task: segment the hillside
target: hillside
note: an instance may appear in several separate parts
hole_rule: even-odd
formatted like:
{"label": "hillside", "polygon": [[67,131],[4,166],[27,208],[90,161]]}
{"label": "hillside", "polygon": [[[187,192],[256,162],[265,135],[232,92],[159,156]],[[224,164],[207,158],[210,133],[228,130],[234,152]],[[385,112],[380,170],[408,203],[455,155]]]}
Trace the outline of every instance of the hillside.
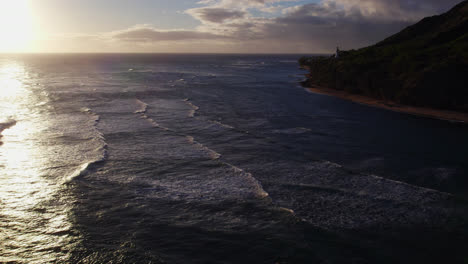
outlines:
{"label": "hillside", "polygon": [[322,86],[379,99],[410,105],[468,112],[468,1],[463,1],[445,14],[426,18],[414,25],[372,46],[356,50],[340,52],[339,57],[304,57],[299,60],[300,64],[310,70],[307,81],[303,84],[307,86]]}

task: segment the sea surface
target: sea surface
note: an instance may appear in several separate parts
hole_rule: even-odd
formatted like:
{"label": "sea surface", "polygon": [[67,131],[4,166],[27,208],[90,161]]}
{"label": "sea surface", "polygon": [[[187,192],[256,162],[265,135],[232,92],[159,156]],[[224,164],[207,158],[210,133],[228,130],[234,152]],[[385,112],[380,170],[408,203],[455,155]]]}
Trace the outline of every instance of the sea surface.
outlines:
{"label": "sea surface", "polygon": [[467,124],[428,119],[370,107],[328,96],[311,93],[298,85],[306,73],[297,66],[298,55],[76,54],[50,54],[46,55],[0,55],[0,263],[355,263],[465,263],[468,259],[468,128]]}

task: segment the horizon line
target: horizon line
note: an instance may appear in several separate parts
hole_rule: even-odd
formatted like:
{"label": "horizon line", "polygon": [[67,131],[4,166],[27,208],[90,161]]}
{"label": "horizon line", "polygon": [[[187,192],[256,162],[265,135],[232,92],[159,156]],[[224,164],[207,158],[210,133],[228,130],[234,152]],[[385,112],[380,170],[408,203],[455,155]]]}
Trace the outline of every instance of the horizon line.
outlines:
{"label": "horizon line", "polygon": [[312,53],[314,52],[308,53],[307,52],[301,53],[289,52],[281,53],[277,52],[267,53],[269,52],[263,53],[254,53],[248,52],[244,53],[240,52],[217,52],[219,53],[213,52],[0,52],[0,56],[7,55],[81,55],[79,54],[87,55],[85,54],[94,55],[100,55],[98,54],[107,55],[105,54],[112,55],[112,54],[119,55],[139,55],[137,54],[146,55],[166,55],[164,54],[171,55],[332,55],[332,53]]}

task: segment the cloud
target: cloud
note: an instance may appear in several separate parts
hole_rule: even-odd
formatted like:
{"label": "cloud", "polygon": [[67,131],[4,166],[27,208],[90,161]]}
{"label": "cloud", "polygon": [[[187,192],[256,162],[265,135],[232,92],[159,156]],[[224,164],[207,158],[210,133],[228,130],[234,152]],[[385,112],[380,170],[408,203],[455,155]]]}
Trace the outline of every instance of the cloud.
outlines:
{"label": "cloud", "polygon": [[[89,37],[94,41],[107,49],[112,48],[131,51],[157,52],[161,51],[182,52],[238,52],[264,53],[277,52],[315,53],[332,52],[338,44],[343,49],[359,48],[375,43],[393,34],[425,17],[442,13],[462,0],[323,0],[318,3],[298,4],[294,6],[295,0],[204,0],[199,2],[202,7],[186,10],[185,13],[197,19],[200,24],[194,29],[162,30],[149,25],[138,25],[130,28]],[[265,16],[267,11],[274,12]]]}
{"label": "cloud", "polygon": [[380,19],[404,21],[409,21],[414,22],[426,16],[442,13],[461,1],[462,0],[381,0],[323,0],[323,6],[337,8],[342,8],[346,14],[350,14],[352,15],[357,13],[364,17],[376,19]]}
{"label": "cloud", "polygon": [[[203,23],[199,28],[206,32],[213,32],[217,34],[225,34],[242,43],[242,47],[249,46],[249,42],[259,44],[266,49],[270,46],[275,48],[282,47],[286,50],[301,52],[305,50],[318,51],[332,51],[337,44],[345,48],[356,48],[372,44],[389,36],[427,16],[440,14],[461,1],[459,0],[324,0],[319,3],[304,4],[285,8],[281,4],[293,1],[277,0],[222,0],[220,1],[206,1],[200,2],[208,6],[196,9],[196,11],[219,8],[237,10],[242,10],[242,16],[238,16],[235,21],[231,21],[220,15],[221,19],[212,19],[207,16],[201,16],[191,12],[187,12]],[[266,10],[271,7],[282,7],[282,15],[273,18],[255,17],[250,10]],[[215,26],[210,22],[216,22]],[[276,6],[271,4],[280,4]]]}
{"label": "cloud", "polygon": [[230,8],[241,9],[246,10],[250,8],[262,8],[271,4],[281,3],[288,2],[296,2],[300,0],[208,0],[206,1],[200,1],[197,3],[202,4],[203,4],[215,7]]}
{"label": "cloud", "polygon": [[226,38],[226,36],[219,35],[207,32],[184,30],[178,30],[164,31],[156,29],[148,25],[140,25],[127,29],[110,33],[108,34],[111,39],[132,42],[153,42],[172,41],[195,40],[214,40],[219,39]]}
{"label": "cloud", "polygon": [[246,17],[246,12],[237,10],[231,10],[224,8],[193,8],[195,9],[190,9],[185,12],[204,23],[222,23],[228,20],[240,19]]}
{"label": "cloud", "polygon": [[349,14],[340,8],[334,8],[324,7],[323,5],[309,4],[289,11],[285,16],[273,19],[270,23],[267,23],[262,26],[263,37],[271,41],[275,40],[283,43],[286,45],[290,42],[303,46],[309,46],[312,50],[323,51],[331,51],[338,45],[346,49],[361,47],[374,43],[404,28],[408,23],[404,21],[387,21],[364,16],[359,12]]}
{"label": "cloud", "polygon": [[203,23],[222,23],[229,20],[233,20],[251,17],[248,11],[254,9],[262,12],[273,13],[280,11],[283,8],[280,3],[291,2],[296,2],[300,0],[204,0],[197,3],[205,6],[204,7],[188,9],[185,13],[189,14]]}

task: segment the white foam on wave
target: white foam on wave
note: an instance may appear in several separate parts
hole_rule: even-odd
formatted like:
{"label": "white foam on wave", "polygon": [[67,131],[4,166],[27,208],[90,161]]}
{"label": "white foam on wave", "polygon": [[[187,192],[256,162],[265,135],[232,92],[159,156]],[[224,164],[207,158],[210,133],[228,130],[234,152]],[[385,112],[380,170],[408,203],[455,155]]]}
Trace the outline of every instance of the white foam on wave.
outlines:
{"label": "white foam on wave", "polygon": [[211,149],[196,141],[195,140],[192,136],[186,136],[187,139],[190,144],[194,145],[200,149],[201,149],[207,152],[212,160],[216,160],[220,158],[222,155],[219,153]]}
{"label": "white foam on wave", "polygon": [[140,118],[147,120],[153,127],[160,128],[164,130],[169,130],[166,128],[161,126],[155,121],[147,115],[145,114],[144,114],[140,116],[142,117]]}
{"label": "white foam on wave", "polygon": [[377,175],[371,174],[362,174],[362,176],[370,177],[379,181],[387,182],[402,186],[403,187],[409,188],[420,191],[428,193],[435,193],[449,197],[453,196],[453,194],[446,192],[430,188],[417,185],[415,185],[401,181],[385,178]]}
{"label": "white foam on wave", "polygon": [[[160,125],[152,119],[147,115],[148,104],[138,99],[137,98],[137,102],[140,106],[140,109],[134,112],[136,114],[140,114],[141,118],[145,119],[151,123],[154,127],[160,128],[166,131],[171,131],[180,136],[184,136],[187,140],[189,143],[206,152],[212,160],[216,160],[223,156],[219,153],[215,151],[196,141],[192,136],[181,134]],[[182,100],[182,101],[187,103],[188,105],[192,107],[192,109],[189,115],[190,117],[194,117],[195,111],[199,109],[199,108],[191,103],[188,98]]]}
{"label": "white foam on wave", "polygon": [[225,128],[231,129],[235,129],[234,127],[227,124],[221,123],[223,122],[215,121],[210,121],[210,122]]}
{"label": "white foam on wave", "polygon": [[101,159],[97,159],[97,160],[91,162],[87,162],[83,164],[78,168],[70,175],[64,179],[63,183],[66,184],[70,183],[75,179],[79,177],[84,176],[96,165],[106,160],[106,154],[104,154]]}
{"label": "white foam on wave", "polygon": [[195,117],[196,112],[200,109],[199,107],[195,105],[191,102],[190,101],[187,97],[186,99],[183,99],[183,100],[186,104],[192,108],[189,112],[188,116],[193,118],[194,117]]}
{"label": "white foam on wave", "polygon": [[259,198],[264,198],[269,196],[269,195],[263,188],[263,187],[259,181],[250,173],[236,166],[226,162],[223,162],[223,164],[225,164],[233,169],[236,173],[240,173],[240,174],[245,176],[247,181],[253,185],[254,187],[255,185],[256,193]]}
{"label": "white foam on wave", "polygon": [[[421,186],[415,185],[401,181],[396,180],[387,178],[373,174],[360,173],[356,173],[355,176],[360,177],[365,177],[377,180],[378,181],[388,183],[385,185],[393,184],[397,186],[399,186],[416,190],[428,193],[435,193],[440,194],[446,196],[454,196],[450,193],[449,193],[442,191],[429,188]],[[322,160],[322,164],[332,167],[343,169],[345,169],[342,165],[330,161]]]}
{"label": "white foam on wave", "polygon": [[[236,166],[220,160],[222,156],[221,154],[197,141],[193,136],[187,135],[167,128],[165,129],[174,133],[174,134],[185,138],[189,144],[193,145],[196,148],[208,154],[211,160],[216,160],[227,167],[227,169],[232,171],[236,176],[231,179],[223,179],[227,181],[233,180],[238,177],[240,177],[239,190],[245,191],[249,189],[253,191],[254,197],[262,199],[269,196],[269,195],[263,188],[260,182],[250,173]],[[141,107],[133,113],[140,115],[142,119],[153,120],[147,116],[148,104],[140,100],[137,100],[138,104]],[[194,117],[195,113],[199,108],[199,107],[191,103],[188,98],[181,100],[192,108],[189,114],[189,117]],[[174,187],[172,183],[164,183],[164,181],[157,181],[157,185],[161,187],[171,189]],[[226,128],[234,129],[234,127],[224,124],[218,121],[211,121],[213,123]],[[183,197],[193,195],[194,189],[191,187],[188,192],[180,196]],[[180,184],[176,184],[178,193],[185,188],[181,188]],[[211,186],[216,186],[216,181],[212,181]],[[291,210],[289,209],[285,211],[291,212]],[[157,127],[162,128],[159,124]],[[157,194],[161,196],[161,193]]]}
{"label": "white foam on wave", "polygon": [[148,108],[148,104],[147,104],[144,102],[138,99],[136,99],[137,104],[141,107],[133,113],[138,114],[142,114],[146,113]]}
{"label": "white foam on wave", "polygon": [[[451,194],[374,175],[353,171],[341,165],[329,161],[318,160],[310,162],[297,172],[290,172],[287,178],[283,178],[283,182],[274,182],[282,188],[275,188],[274,192],[281,190],[280,192],[291,193],[291,196],[281,195],[277,202],[281,206],[285,206],[294,209],[297,217],[311,224],[327,229],[346,228],[353,229],[390,223],[401,224],[427,223],[427,219],[437,222],[441,219],[446,219],[450,215],[449,211],[453,209],[447,202],[451,201],[453,195]],[[309,201],[321,201],[311,205]],[[290,171],[285,168],[284,173]],[[340,207],[335,206],[340,203]]]}
{"label": "white foam on wave", "polygon": [[[153,127],[159,128],[164,130],[173,132],[178,135],[180,136],[184,136],[187,140],[189,143],[206,152],[210,157],[213,160],[219,159],[222,155],[213,150],[196,141],[194,137],[178,133],[168,128],[162,126],[155,121],[147,115],[148,104],[138,99],[137,98],[137,102],[140,106],[140,109],[139,109],[133,113],[137,114],[141,114],[140,115],[141,118],[146,120],[151,123]],[[193,105],[189,102],[187,101],[190,99],[185,99],[182,101],[187,102],[191,105]],[[192,118],[194,114],[195,113],[192,113]],[[194,112],[195,110],[195,105],[194,107]]]}
{"label": "white foam on wave", "polygon": [[279,207],[280,212],[281,211],[285,211],[293,215],[295,215],[295,214],[294,210],[284,207]]}
{"label": "white foam on wave", "polygon": [[170,129],[163,126],[162,126],[153,119],[148,116],[147,114],[148,108],[148,104],[138,99],[136,99],[137,104],[141,107],[133,113],[135,114],[139,114],[140,116],[140,118],[144,119],[150,123],[153,127],[163,129],[161,130],[169,131]]}
{"label": "white foam on wave", "polygon": [[[261,200],[269,202],[268,193],[264,191],[260,183],[249,173],[237,167],[219,160],[214,163],[219,166],[211,166],[205,171],[196,171],[184,172],[176,177],[160,175],[162,177],[152,178],[148,179],[147,183],[151,186],[145,190],[150,196],[168,200],[183,201],[190,201],[194,200],[200,202],[212,201],[216,203],[226,200]],[[291,213],[291,211],[287,210],[286,211]]]}
{"label": "white foam on wave", "polygon": [[85,113],[90,116],[92,121],[94,121],[93,125],[93,129],[96,135],[94,140],[100,142],[97,144],[101,145],[94,151],[100,152],[100,155],[94,159],[84,163],[80,166],[72,173],[64,179],[63,184],[67,184],[71,182],[75,179],[82,176],[86,175],[94,166],[106,160],[108,156],[108,146],[104,136],[98,129],[98,124],[100,120],[100,116],[94,112],[90,109],[85,107],[80,109],[81,112]]}

